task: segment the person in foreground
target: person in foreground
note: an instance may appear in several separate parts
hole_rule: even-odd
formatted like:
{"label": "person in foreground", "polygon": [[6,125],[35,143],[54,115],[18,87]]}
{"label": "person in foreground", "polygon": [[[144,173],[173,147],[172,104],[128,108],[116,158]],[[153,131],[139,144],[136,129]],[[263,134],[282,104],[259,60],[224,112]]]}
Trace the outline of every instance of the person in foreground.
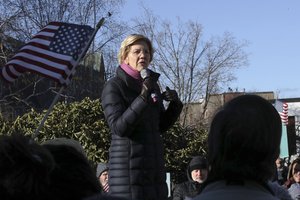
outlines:
{"label": "person in foreground", "polygon": [[49,151],[52,155],[56,164],[50,175],[51,177],[51,183],[48,189],[54,195],[53,199],[58,200],[81,200],[88,197],[95,195],[101,192],[101,188],[97,179],[94,171],[87,158],[84,150],[79,141],[73,139],[67,138],[55,138],[46,141],[42,143],[42,146]]}
{"label": "person in foreground", "polygon": [[208,159],[209,167],[208,178],[204,184],[204,188],[200,194],[194,199],[199,200],[225,200],[230,199],[255,200],[272,200],[279,199],[274,193],[273,189],[268,184],[275,172],[274,164],[279,155],[280,150],[281,130],[281,120],[278,113],[271,103],[261,97],[254,95],[243,95],[233,99],[226,104],[217,112],[212,121],[210,128],[208,139]]}
{"label": "person in foreground", "polygon": [[188,198],[190,198],[190,199],[194,197],[200,193],[202,184],[203,184],[207,177],[207,171],[208,173],[207,165],[207,161],[204,157],[200,156],[196,156],[191,159],[191,160],[187,168],[187,175],[188,181],[179,184],[175,186],[173,194],[173,200],[184,200]]}
{"label": "person in foreground", "polygon": [[[116,76],[110,79],[105,85],[102,94],[102,107],[112,135],[111,145],[109,151],[109,195],[123,197],[129,199],[149,200],[152,199],[158,200],[167,199],[167,193],[166,176],[163,145],[162,140],[160,135],[173,125],[179,116],[183,105],[179,99],[176,91],[168,88],[162,94],[157,82],[160,75],[148,68],[153,56],[153,48],[150,40],[143,35],[133,34],[124,39],[121,45],[118,57],[120,65],[116,71]],[[167,108],[164,107],[163,100],[168,101],[169,104]]]}
{"label": "person in foreground", "polygon": [[51,172],[55,169],[55,164],[54,160],[49,152],[29,137],[21,134],[14,134],[10,136],[6,135],[0,135],[0,200],[16,200],[21,199],[40,200],[42,199],[47,200],[51,200],[49,189],[51,181]]}

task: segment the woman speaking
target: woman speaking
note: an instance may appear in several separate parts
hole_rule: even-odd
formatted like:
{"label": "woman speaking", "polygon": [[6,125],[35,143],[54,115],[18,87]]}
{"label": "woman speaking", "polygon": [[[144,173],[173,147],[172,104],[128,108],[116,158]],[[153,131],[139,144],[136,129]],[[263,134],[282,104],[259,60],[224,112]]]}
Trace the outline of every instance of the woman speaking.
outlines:
{"label": "woman speaking", "polygon": [[[176,91],[168,88],[162,94],[157,83],[160,75],[148,68],[153,56],[153,48],[151,42],[146,36],[135,34],[129,36],[122,42],[118,57],[120,66],[116,69],[116,75],[105,84],[102,95],[102,105],[111,133],[111,143],[109,151],[109,179],[110,194],[112,195],[134,200],[163,200],[167,199],[166,173],[165,168],[163,145],[162,139],[160,134],[164,132],[173,125],[179,116],[183,105],[179,99]],[[170,102],[167,109],[164,107],[163,100]]]}

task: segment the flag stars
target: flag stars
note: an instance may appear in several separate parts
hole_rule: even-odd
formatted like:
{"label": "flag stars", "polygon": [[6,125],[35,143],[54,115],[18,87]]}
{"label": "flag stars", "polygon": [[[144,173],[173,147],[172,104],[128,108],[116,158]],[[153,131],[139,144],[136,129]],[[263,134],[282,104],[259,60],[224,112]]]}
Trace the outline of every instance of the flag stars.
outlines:
{"label": "flag stars", "polygon": [[64,25],[66,26],[61,26],[59,30],[58,31],[59,34],[57,34],[53,37],[55,38],[52,42],[52,46],[57,52],[61,52],[64,54],[68,55],[73,56],[77,54],[79,50],[82,50],[86,43],[86,41],[89,37],[92,32],[92,29],[88,28],[80,28],[74,27],[71,25]]}

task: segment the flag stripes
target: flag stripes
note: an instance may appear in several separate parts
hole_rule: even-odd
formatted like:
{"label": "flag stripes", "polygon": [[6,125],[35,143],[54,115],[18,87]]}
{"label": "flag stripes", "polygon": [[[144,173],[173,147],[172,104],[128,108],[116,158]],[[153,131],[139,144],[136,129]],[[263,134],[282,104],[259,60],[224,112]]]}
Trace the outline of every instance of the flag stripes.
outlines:
{"label": "flag stripes", "polygon": [[288,104],[284,102],[283,103],[283,108],[281,113],[280,111],[280,114],[282,122],[283,123],[287,125],[288,125]]}
{"label": "flag stripes", "polygon": [[25,72],[32,72],[52,79],[62,84],[68,84],[74,72],[73,68],[77,63],[77,59],[89,40],[94,30],[91,27],[87,26],[57,22],[51,22],[33,37],[28,43],[23,46],[1,70],[1,74],[4,79],[9,82],[13,82],[17,78]]}
{"label": "flag stripes", "polygon": [[285,102],[279,101],[281,100],[276,100],[274,106],[278,112],[281,118],[281,120],[284,125],[288,125],[288,104]]}

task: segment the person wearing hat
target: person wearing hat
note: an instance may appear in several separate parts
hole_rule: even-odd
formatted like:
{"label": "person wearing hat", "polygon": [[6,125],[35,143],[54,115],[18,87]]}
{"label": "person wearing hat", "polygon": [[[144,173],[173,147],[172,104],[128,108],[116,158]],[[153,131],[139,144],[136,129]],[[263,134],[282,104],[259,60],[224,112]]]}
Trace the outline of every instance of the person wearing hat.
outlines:
{"label": "person wearing hat", "polygon": [[182,183],[175,186],[173,194],[173,200],[179,200],[190,199],[196,196],[200,193],[201,189],[200,190],[202,183],[206,180],[208,171],[207,166],[207,161],[204,157],[198,156],[194,156],[196,157],[193,157],[188,166],[187,171],[187,175],[188,181]]}
{"label": "person wearing hat", "polygon": [[102,190],[102,194],[103,192],[104,194],[109,192],[108,177],[108,167],[107,163],[98,163],[96,171],[96,175],[99,180]]}

